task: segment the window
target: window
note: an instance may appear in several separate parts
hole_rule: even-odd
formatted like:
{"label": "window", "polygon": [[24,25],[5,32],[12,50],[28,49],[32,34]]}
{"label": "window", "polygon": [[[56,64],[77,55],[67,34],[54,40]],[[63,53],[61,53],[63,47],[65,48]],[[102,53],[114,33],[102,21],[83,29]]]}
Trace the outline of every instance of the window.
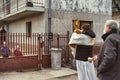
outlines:
{"label": "window", "polygon": [[26,6],[27,5],[29,7],[33,7],[33,3],[32,2],[34,1],[30,0],[27,0]]}
{"label": "window", "polygon": [[[90,24],[90,27],[92,30],[92,26],[93,22],[91,21],[85,21],[79,20],[79,27],[81,30],[81,26],[85,24]],[[73,20],[73,26],[74,26],[74,21],[76,20]],[[73,27],[73,31],[74,31],[74,27]]]}
{"label": "window", "polygon": [[30,21],[31,22],[26,22],[26,33],[28,37],[31,37],[32,31],[32,22]]}
{"label": "window", "polygon": [[80,28],[81,30],[81,26],[85,24],[89,24],[91,29],[92,29],[92,23],[94,22],[90,21],[80,21]]}

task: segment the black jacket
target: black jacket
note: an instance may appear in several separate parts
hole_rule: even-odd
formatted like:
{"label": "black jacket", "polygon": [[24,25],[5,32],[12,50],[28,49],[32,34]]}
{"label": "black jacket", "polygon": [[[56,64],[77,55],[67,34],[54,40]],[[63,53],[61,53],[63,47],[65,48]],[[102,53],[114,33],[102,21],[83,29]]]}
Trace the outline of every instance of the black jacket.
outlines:
{"label": "black jacket", "polygon": [[96,37],[95,33],[91,30],[86,30],[82,32],[82,33],[91,37],[91,38],[95,38]]}
{"label": "black jacket", "polygon": [[[75,59],[78,60],[84,61],[88,61],[88,57],[92,57],[92,52],[93,44],[92,46],[86,45],[77,45],[76,48],[76,52]],[[92,30],[87,30],[82,33],[83,34],[84,34],[91,37],[91,38],[95,38],[96,35],[95,34]]]}
{"label": "black jacket", "polygon": [[99,53],[99,56],[97,57],[99,57],[97,66],[97,70],[98,74],[97,74],[100,80],[120,80],[120,35],[115,32],[109,32],[109,35],[108,33],[104,34],[104,37],[102,36],[103,37],[105,41]]}

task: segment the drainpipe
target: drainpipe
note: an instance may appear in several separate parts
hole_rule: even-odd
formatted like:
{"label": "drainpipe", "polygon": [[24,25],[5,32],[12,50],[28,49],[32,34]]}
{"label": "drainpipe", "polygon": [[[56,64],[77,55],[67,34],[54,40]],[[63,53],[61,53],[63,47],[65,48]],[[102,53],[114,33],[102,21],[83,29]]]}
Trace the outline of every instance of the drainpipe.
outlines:
{"label": "drainpipe", "polygon": [[51,33],[51,0],[49,0],[48,7],[48,33]]}
{"label": "drainpipe", "polygon": [[51,0],[49,0],[48,7],[48,39],[51,40],[53,39],[53,33],[51,31],[51,17],[52,19],[51,10]]}

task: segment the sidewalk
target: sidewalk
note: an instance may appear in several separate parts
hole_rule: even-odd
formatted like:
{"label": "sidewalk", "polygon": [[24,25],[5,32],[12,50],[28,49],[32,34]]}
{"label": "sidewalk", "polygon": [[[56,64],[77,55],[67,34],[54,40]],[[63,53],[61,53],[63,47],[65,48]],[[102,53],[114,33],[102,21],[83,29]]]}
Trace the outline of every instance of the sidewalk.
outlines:
{"label": "sidewalk", "polygon": [[[73,79],[70,80],[72,80],[76,80],[77,79],[77,75],[77,72],[74,70],[67,68],[62,68],[59,70],[45,69],[37,71],[27,72],[14,72],[16,71],[12,72],[0,72],[0,80],[67,80],[67,77],[68,79],[69,80],[71,79],[69,77],[72,77],[73,76]],[[76,79],[75,79],[74,78],[76,78]]]}

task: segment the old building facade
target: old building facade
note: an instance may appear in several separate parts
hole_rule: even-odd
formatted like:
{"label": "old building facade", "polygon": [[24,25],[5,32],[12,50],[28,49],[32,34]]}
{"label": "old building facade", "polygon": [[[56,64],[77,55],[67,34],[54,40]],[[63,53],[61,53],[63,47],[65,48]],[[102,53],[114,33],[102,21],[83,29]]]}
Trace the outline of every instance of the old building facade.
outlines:
{"label": "old building facade", "polygon": [[[112,0],[51,0],[51,32],[56,33],[65,34],[68,30],[71,34],[73,31],[73,20],[77,18],[78,19],[80,20],[81,24],[85,22],[87,22],[91,24],[91,28],[95,31],[96,35],[97,35],[96,42],[102,42],[101,37],[103,30],[105,21],[109,19],[111,19],[112,11]],[[48,9],[49,9],[48,5],[50,0],[0,0],[0,26],[5,25],[8,32],[12,32],[33,33],[48,33],[49,28],[48,23]]]}

